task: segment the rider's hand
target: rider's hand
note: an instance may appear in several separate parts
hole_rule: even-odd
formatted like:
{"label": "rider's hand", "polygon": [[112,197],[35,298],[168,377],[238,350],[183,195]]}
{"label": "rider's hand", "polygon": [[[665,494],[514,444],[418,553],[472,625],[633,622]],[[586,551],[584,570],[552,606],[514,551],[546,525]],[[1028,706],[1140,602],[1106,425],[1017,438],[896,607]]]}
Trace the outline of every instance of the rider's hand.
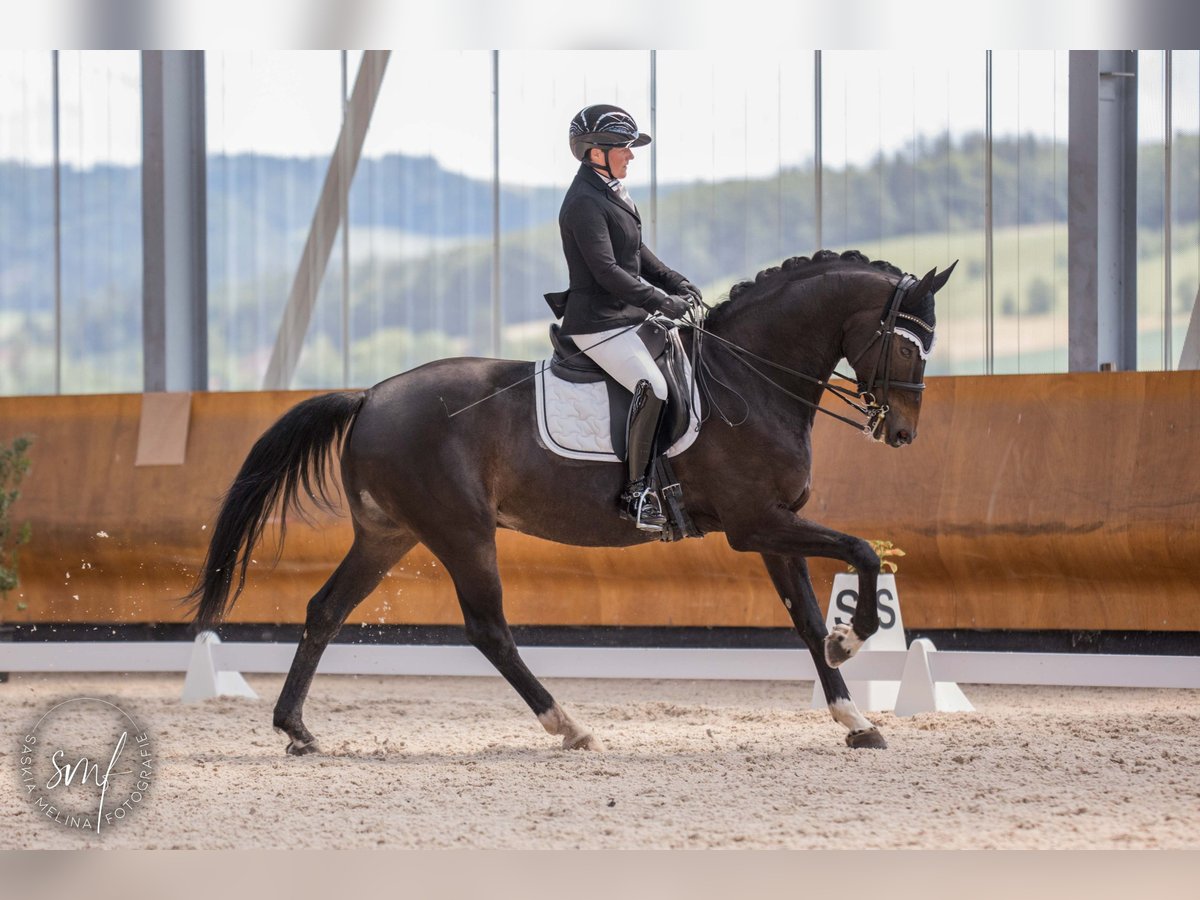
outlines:
{"label": "rider's hand", "polygon": [[694,300],[699,301],[703,299],[700,290],[688,280],[684,279],[679,285],[677,289],[677,293],[684,295],[690,295]]}
{"label": "rider's hand", "polygon": [[690,297],[686,296],[672,295],[667,295],[659,301],[658,308],[658,312],[672,319],[680,319],[692,310],[692,301]]}

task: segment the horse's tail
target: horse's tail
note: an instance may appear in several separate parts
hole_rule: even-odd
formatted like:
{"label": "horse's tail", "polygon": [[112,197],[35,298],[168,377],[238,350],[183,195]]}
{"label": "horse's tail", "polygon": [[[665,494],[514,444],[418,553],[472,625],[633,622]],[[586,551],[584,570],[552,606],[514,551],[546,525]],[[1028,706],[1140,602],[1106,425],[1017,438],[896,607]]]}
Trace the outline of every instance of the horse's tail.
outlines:
{"label": "horse's tail", "polygon": [[[366,399],[364,392],[337,392],[314,397],[293,407],[257,440],[225,495],[204,563],[194,588],[181,602],[190,606],[195,615],[194,627],[198,631],[212,628],[221,621],[242,592],[253,549],[261,537],[273,509],[280,508],[277,557],[282,551],[289,508],[304,518],[299,495],[302,486],[304,495],[326,510],[335,507],[326,485],[331,451],[339,446]],[[236,571],[238,585],[229,597]]]}

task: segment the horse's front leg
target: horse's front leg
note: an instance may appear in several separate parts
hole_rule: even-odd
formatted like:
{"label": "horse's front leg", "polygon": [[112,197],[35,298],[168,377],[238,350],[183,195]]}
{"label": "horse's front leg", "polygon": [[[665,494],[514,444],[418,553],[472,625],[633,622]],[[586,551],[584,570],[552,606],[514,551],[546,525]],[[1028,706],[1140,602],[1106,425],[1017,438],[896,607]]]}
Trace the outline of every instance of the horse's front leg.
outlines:
{"label": "horse's front leg", "polygon": [[829,666],[838,667],[856,654],[866,640],[878,630],[877,587],[880,559],[865,540],[824,527],[800,517],[782,505],[759,521],[727,527],[726,535],[731,546],[736,550],[793,558],[814,556],[836,559],[856,567],[859,583],[859,600],[849,625],[837,625],[825,639],[824,653]]}
{"label": "horse's front leg", "polygon": [[859,712],[850,695],[841,673],[829,665],[824,653],[824,643],[827,633],[811,583],[806,560],[801,557],[786,557],[763,554],[764,562],[797,631],[809,649],[832,717],[847,729],[846,742],[849,747],[883,749],[888,745],[879,730]]}

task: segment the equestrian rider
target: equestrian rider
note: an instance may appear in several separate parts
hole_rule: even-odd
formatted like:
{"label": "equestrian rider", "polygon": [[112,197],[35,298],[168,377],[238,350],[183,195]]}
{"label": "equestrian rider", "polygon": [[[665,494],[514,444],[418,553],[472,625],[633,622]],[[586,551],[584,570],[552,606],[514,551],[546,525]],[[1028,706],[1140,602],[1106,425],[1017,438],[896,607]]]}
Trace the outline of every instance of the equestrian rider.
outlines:
{"label": "equestrian rider", "polygon": [[644,530],[661,531],[666,522],[658,497],[647,487],[651,455],[661,413],[668,395],[666,382],[639,336],[638,325],[654,312],[679,320],[701,299],[700,291],[682,275],[663,264],[643,243],[641,218],[622,181],[634,156],[633,149],[651,143],[651,135],[640,132],[633,118],[620,107],[604,104],[584,107],[570,122],[569,137],[571,152],[582,163],[564,199],[558,220],[569,273],[569,285],[561,334],[570,335],[579,348],[633,395],[627,438],[628,482],[619,499],[622,515]]}

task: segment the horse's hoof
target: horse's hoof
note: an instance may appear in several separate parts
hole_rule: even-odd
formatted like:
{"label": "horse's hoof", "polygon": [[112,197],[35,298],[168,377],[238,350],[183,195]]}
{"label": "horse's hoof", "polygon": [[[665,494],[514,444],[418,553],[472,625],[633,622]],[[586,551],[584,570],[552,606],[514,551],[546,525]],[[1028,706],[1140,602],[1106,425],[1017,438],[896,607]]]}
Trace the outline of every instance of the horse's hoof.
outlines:
{"label": "horse's hoof", "polygon": [[600,741],[590,734],[584,733],[573,738],[569,737],[564,737],[563,742],[563,749],[574,750],[604,751],[604,748]]}
{"label": "horse's hoof", "polygon": [[872,728],[847,734],[845,738],[846,744],[850,747],[856,749],[866,748],[871,749],[887,749],[887,743],[878,729],[873,727]]}
{"label": "horse's hoof", "polygon": [[863,642],[847,625],[836,625],[824,641],[824,649],[826,661],[831,667],[836,668],[840,666],[856,654]]}
{"label": "horse's hoof", "polygon": [[289,742],[286,748],[287,755],[300,756],[318,753],[319,749],[315,741],[299,742],[294,740]]}

